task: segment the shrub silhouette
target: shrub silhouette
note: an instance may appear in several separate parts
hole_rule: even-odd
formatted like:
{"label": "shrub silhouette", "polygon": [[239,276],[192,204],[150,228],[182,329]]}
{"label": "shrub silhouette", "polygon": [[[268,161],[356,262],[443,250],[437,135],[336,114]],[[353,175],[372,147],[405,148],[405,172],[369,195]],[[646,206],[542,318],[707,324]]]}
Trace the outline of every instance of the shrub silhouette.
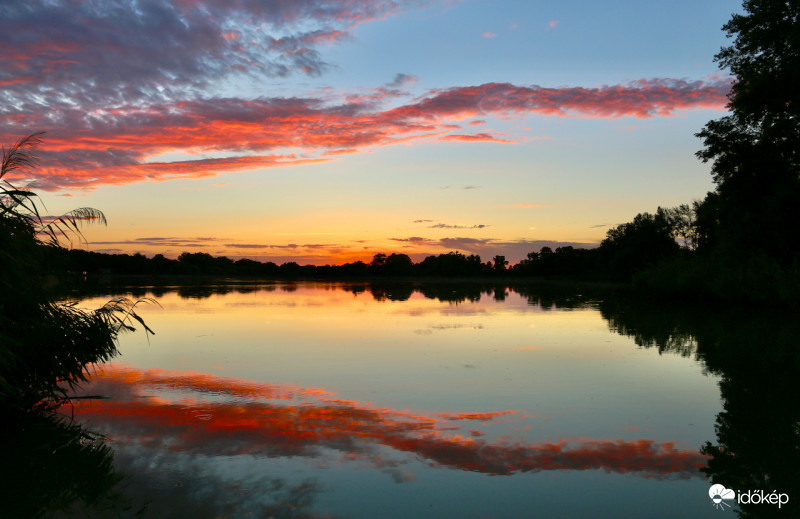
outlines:
{"label": "shrub silhouette", "polygon": [[17,188],[8,179],[9,173],[34,166],[37,158],[31,153],[40,142],[40,134],[33,134],[21,139],[3,152],[0,168],[0,290],[0,409],[18,408],[53,407],[59,404],[76,384],[85,381],[92,364],[105,361],[117,353],[116,340],[120,332],[133,329],[132,322],[137,321],[148,333],[152,332],[134,310],[141,300],[135,302],[124,298],[113,299],[101,308],[93,311],[81,309],[74,303],[56,301],[50,290],[56,282],[54,276],[48,274],[47,248],[61,248],[63,240],[82,239],[80,228],[83,223],[106,223],[103,213],[93,208],[81,208],[57,217],[42,216],[37,205],[37,195],[30,190]]}

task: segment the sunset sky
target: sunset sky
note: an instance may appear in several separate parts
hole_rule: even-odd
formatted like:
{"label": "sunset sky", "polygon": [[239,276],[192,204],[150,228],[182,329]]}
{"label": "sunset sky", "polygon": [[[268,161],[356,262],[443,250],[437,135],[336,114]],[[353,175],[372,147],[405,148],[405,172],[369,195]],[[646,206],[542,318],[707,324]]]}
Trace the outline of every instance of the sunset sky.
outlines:
{"label": "sunset sky", "polygon": [[11,180],[20,186],[34,180],[47,213],[56,214],[87,205],[104,211],[109,227],[86,227],[87,248],[94,251],[176,255],[186,251],[270,261],[324,264],[370,259],[376,252],[408,253],[414,260],[449,251],[480,254],[485,261],[500,253],[515,263],[543,245],[597,245],[609,227],[628,221],[637,213],[700,199],[713,187],[707,166],[693,156],[702,144],[694,135],[708,120],[722,116],[731,79],[713,63],[713,55],[729,41],[720,27],[742,6],[735,0],[657,2],[564,0],[198,0],[125,1],[31,0],[0,4],[0,141],[7,146],[26,134],[44,131],[38,168]]}

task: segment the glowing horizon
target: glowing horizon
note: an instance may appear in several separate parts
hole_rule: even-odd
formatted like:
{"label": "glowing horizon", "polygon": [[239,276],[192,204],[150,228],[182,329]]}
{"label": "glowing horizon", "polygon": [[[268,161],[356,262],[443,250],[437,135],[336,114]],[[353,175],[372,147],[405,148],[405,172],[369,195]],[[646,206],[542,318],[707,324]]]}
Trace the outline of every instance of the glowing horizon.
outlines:
{"label": "glowing horizon", "polygon": [[490,8],[472,0],[244,2],[198,1],[138,5],[123,3],[111,9],[40,0],[1,9],[5,22],[28,29],[0,34],[0,141],[7,146],[26,134],[44,132],[38,168],[11,180],[39,189],[52,215],[83,205],[105,211],[111,227],[87,230],[90,250],[169,255],[200,251],[217,256],[318,264],[367,261],[377,252],[409,254],[413,259],[453,251],[489,258],[500,253],[514,263],[543,246],[595,246],[607,229],[641,212],[701,199],[712,186],[708,169],[692,156],[700,144],[693,136],[705,121],[723,114],[731,79],[720,74],[711,58],[725,40],[720,28],[736,6],[721,0],[700,5],[680,2],[668,9],[629,2],[603,9],[580,0],[553,7],[514,2]]}

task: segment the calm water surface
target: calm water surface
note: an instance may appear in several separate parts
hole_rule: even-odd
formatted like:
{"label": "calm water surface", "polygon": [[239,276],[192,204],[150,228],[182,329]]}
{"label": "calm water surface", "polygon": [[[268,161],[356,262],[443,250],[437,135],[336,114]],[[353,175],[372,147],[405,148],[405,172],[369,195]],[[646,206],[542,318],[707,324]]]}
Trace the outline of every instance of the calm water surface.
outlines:
{"label": "calm water surface", "polygon": [[[704,330],[691,328],[692,315],[659,321],[664,304],[652,311],[605,296],[574,293],[547,294],[531,288],[321,284],[303,283],[136,292],[156,298],[162,306],[140,309],[155,337],[139,332],[122,336],[120,357],[98,370],[83,394],[110,398],[78,401],[70,411],[88,429],[107,435],[129,513],[142,511],[145,517],[469,517],[717,517],[708,493],[714,452],[702,447],[723,445],[714,422],[727,415],[719,384],[732,377],[725,367],[711,369],[701,343]],[[87,308],[103,305],[110,293],[82,301]]]}

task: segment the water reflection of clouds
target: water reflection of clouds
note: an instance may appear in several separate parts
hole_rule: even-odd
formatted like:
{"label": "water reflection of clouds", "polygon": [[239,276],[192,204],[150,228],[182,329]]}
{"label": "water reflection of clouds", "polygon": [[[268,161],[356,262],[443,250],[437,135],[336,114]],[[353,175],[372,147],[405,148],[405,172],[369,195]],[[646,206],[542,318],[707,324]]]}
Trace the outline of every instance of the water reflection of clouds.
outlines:
{"label": "water reflection of clouds", "polygon": [[549,442],[529,443],[517,436],[485,440],[481,429],[484,423],[517,414],[516,409],[482,413],[446,413],[427,415],[376,407],[370,404],[337,399],[332,393],[319,389],[255,383],[203,374],[149,370],[110,366],[98,371],[88,392],[110,396],[108,400],[84,400],[75,405],[75,414],[103,431],[116,441],[160,450],[215,456],[253,455],[271,457],[299,456],[317,459],[325,453],[338,452],[342,459],[368,459],[377,468],[397,465],[397,454],[410,454],[435,466],[494,475],[502,475],[549,470],[599,470],[657,478],[680,479],[702,476],[698,471],[707,460],[695,451],[681,449],[671,442],[658,443],[647,439],[628,441],[619,439],[565,438]]}
{"label": "water reflection of clouds", "polygon": [[454,330],[481,330],[485,329],[485,326],[481,324],[465,323],[467,324],[432,324],[425,328],[414,329],[413,333],[421,335],[430,335],[435,332],[438,332]]}
{"label": "water reflection of clouds", "polygon": [[465,329],[484,329],[484,324],[462,323],[457,324],[435,324],[428,326],[434,330],[442,330]]}
{"label": "water reflection of clouds", "polygon": [[406,309],[399,308],[395,309],[390,313],[398,315],[421,316],[432,314],[451,315],[473,315],[490,314],[488,309],[473,305],[469,306],[465,305],[445,305],[438,303],[432,306],[424,307],[417,306]]}

